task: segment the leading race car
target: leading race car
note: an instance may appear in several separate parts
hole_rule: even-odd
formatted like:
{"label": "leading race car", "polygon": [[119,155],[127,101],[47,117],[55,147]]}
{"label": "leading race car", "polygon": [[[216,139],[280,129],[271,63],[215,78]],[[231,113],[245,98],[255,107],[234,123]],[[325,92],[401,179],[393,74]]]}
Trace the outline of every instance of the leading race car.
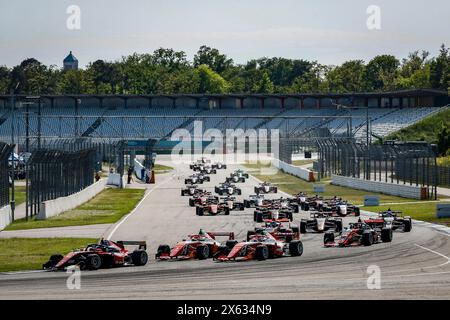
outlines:
{"label": "leading race car", "polygon": [[172,248],[168,245],[164,244],[159,246],[155,258],[158,260],[171,260],[175,259],[180,260],[195,259],[204,260],[212,257],[217,253],[220,246],[222,245],[216,238],[220,236],[228,237],[228,241],[223,245],[229,248],[232,249],[237,242],[234,239],[234,232],[205,232],[201,229],[198,234],[192,234],[188,236],[188,238],[178,243]]}
{"label": "leading race car", "polygon": [[[86,247],[71,252],[64,256],[57,254],[50,257],[49,261],[43,264],[43,269],[52,270],[64,270],[70,266],[77,266],[82,270],[96,270],[102,268],[106,268],[131,265],[140,266],[146,265],[148,261],[148,256],[146,252],[146,241],[113,241],[101,239],[98,244],[90,244]],[[139,246],[139,248],[131,252],[124,247],[129,245],[132,246]]]}
{"label": "leading race car", "polygon": [[212,168],[215,169],[227,169],[227,165],[223,163],[219,162],[212,164]]}
{"label": "leading race car", "polygon": [[410,232],[412,229],[412,220],[410,216],[403,216],[403,213],[400,211],[392,211],[390,208],[386,211],[380,212],[377,217],[371,217],[364,221],[373,227],[384,228],[382,227],[390,228],[393,230],[401,230],[404,232]]}
{"label": "leading race car", "polygon": [[309,232],[316,232],[320,233],[332,230],[335,232],[341,232],[343,228],[343,223],[342,218],[331,218],[328,214],[321,212],[311,212],[310,215],[310,219],[301,219],[300,226],[300,232],[303,234]]}
{"label": "leading race car", "polygon": [[254,191],[257,194],[263,193],[264,194],[273,193],[277,193],[277,187],[272,185],[273,184],[266,182],[262,182],[264,183],[261,183],[257,186],[255,186]]}
{"label": "leading race car", "polygon": [[214,256],[214,260],[223,262],[228,261],[239,261],[256,260],[260,261],[277,257],[292,256],[301,256],[303,253],[303,243],[299,240],[293,240],[288,243],[284,241],[279,241],[266,230],[262,230],[257,234],[251,236],[249,240],[238,243],[231,249],[225,246],[219,247],[218,252]]}
{"label": "leading race car", "polygon": [[350,223],[349,227],[344,229],[342,233],[336,238],[333,231],[327,231],[324,235],[324,247],[336,247],[359,246],[361,245],[366,246],[370,246],[373,244],[383,242],[391,242],[393,237],[393,233],[392,229],[388,228],[373,228],[369,225],[363,222],[359,222],[355,223]]}

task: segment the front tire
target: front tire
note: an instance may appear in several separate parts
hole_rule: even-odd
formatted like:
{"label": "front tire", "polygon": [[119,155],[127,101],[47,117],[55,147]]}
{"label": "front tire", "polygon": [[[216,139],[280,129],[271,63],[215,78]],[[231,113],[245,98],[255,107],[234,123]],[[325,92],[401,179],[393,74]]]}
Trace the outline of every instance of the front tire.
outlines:
{"label": "front tire", "polygon": [[255,257],[258,261],[263,261],[268,259],[269,255],[269,250],[267,246],[263,245],[256,246]]}
{"label": "front tire", "polygon": [[303,245],[301,241],[297,240],[293,241],[292,240],[289,244],[289,251],[291,256],[301,256],[303,253]]}
{"label": "front tire", "polygon": [[210,253],[209,247],[206,245],[201,245],[196,248],[196,253],[197,259],[202,260],[204,260],[208,258]]}
{"label": "front tire", "polygon": [[100,256],[96,254],[90,254],[89,256],[88,254],[86,261],[86,265],[89,270],[97,270],[101,268],[102,262]]}

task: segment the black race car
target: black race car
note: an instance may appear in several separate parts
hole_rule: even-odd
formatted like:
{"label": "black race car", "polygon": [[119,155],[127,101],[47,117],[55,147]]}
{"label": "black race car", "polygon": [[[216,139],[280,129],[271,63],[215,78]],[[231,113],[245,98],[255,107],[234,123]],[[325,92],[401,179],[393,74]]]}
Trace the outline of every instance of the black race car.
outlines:
{"label": "black race car", "polygon": [[234,185],[229,183],[223,183],[218,186],[215,187],[215,192],[220,195],[240,195],[242,194],[242,190]]}
{"label": "black race car", "polygon": [[315,232],[325,232],[331,230],[335,232],[341,232],[343,227],[343,223],[342,218],[335,218],[331,217],[325,213],[321,212],[311,212],[310,215],[310,219],[301,219],[300,226],[300,233]]}
{"label": "black race car", "polygon": [[262,183],[257,186],[255,186],[254,191],[256,194],[260,194],[277,193],[277,187],[272,185],[273,184],[265,182],[263,183]]}

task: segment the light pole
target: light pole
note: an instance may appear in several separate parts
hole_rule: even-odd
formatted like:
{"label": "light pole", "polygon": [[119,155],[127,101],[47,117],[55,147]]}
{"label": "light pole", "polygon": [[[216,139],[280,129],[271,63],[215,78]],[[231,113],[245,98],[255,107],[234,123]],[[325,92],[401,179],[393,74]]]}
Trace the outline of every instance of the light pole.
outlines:
{"label": "light pole", "polygon": [[365,178],[370,181],[370,171],[369,173],[370,165],[370,139],[371,135],[370,130],[370,122],[369,111],[369,107],[360,107],[348,106],[340,104],[334,102],[333,99],[330,99],[333,106],[334,106],[338,109],[353,110],[361,109],[365,109],[366,111],[366,141],[367,155],[366,168],[365,172],[366,176]]}
{"label": "light pole", "polygon": [[11,90],[11,98],[10,96],[11,110],[12,114],[11,115],[11,144],[12,148],[11,161],[12,165],[11,174],[11,200],[10,198],[11,215],[12,221],[16,220],[15,219],[15,154],[15,145],[15,108],[15,93],[17,89],[19,86],[20,82],[18,82],[15,88]]}

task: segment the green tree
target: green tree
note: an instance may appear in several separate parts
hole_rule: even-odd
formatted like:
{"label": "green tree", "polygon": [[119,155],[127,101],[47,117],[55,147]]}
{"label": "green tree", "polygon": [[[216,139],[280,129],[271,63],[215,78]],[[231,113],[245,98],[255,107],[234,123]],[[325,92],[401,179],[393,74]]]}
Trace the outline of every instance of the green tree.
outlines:
{"label": "green tree", "polygon": [[9,94],[8,89],[9,89],[10,79],[10,70],[5,66],[0,66],[0,94]]}
{"label": "green tree", "polygon": [[448,90],[450,93],[450,49],[446,48],[444,44],[441,45],[439,56],[432,60],[430,64],[430,80],[432,88],[439,89]]}
{"label": "green tree", "polygon": [[367,83],[367,89],[371,91],[384,91],[391,90],[395,89],[395,80],[396,80],[400,63],[398,59],[391,55],[380,55],[375,57],[367,64],[366,69],[365,76]]}
{"label": "green tree", "polygon": [[437,143],[439,155],[446,155],[450,149],[450,127],[448,123],[443,123],[441,129],[437,135],[438,141]]}
{"label": "green tree", "polygon": [[274,85],[271,80],[267,72],[264,72],[259,82],[255,83],[255,84],[252,91],[255,93],[267,94],[275,92],[274,91]]}
{"label": "green tree", "polygon": [[200,47],[197,53],[194,57],[194,66],[197,67],[204,65],[208,66],[212,70],[217,73],[221,74],[233,65],[233,60],[228,58],[225,54],[221,54],[219,50],[214,48],[211,48],[204,45]]}
{"label": "green tree", "polygon": [[14,67],[11,72],[10,78],[11,80],[10,85],[10,89],[16,87],[17,83],[21,84],[17,89],[16,93],[29,94],[44,94],[49,93],[49,77],[50,73],[48,68],[40,62],[34,58],[30,58],[22,61],[20,65]]}
{"label": "green tree", "polygon": [[198,74],[199,84],[199,93],[227,93],[230,87],[227,81],[221,77],[218,73],[215,72],[206,65],[201,65],[196,68]]}

